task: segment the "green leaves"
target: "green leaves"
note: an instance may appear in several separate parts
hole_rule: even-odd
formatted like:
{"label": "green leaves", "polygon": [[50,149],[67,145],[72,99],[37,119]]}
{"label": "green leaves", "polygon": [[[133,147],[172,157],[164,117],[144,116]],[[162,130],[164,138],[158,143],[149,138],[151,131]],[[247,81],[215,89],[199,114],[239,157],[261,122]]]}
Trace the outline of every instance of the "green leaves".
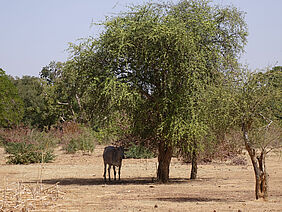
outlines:
{"label": "green leaves", "polygon": [[153,153],[149,148],[145,148],[147,147],[141,145],[141,144],[138,145],[131,143],[127,151],[125,152],[126,158],[133,158],[137,159],[146,158],[151,158],[155,157],[154,151]]}
{"label": "green leaves", "polygon": [[118,81],[126,84],[140,95],[141,99],[137,103],[132,117],[134,125],[132,130],[143,138],[159,137],[175,144],[188,141],[202,139],[206,134],[211,125],[207,122],[208,112],[203,109],[208,108],[203,97],[211,98],[211,95],[205,95],[210,87],[218,85],[224,73],[235,67],[238,54],[242,52],[246,37],[246,29],[243,15],[237,9],[215,7],[210,5],[208,1],[182,1],[177,4],[147,4],[131,8],[126,12],[105,21],[105,31],[98,40],[99,44],[98,52],[104,51],[107,62],[103,64],[104,68],[114,75]]}
{"label": "green leaves", "polygon": [[[117,130],[123,129],[124,134],[133,134],[143,139],[155,139],[152,142],[165,140],[176,146],[186,144],[190,145],[191,141],[202,140],[209,135],[211,130],[217,131],[217,126],[228,125],[220,120],[228,121],[225,111],[218,108],[223,106],[218,99],[213,98],[211,91],[215,92],[220,99],[220,92],[215,89],[221,86],[221,82],[227,74],[236,68],[238,55],[242,52],[246,39],[246,27],[242,13],[235,8],[228,7],[224,8],[211,5],[209,1],[201,0],[187,1],[183,0],[176,4],[160,4],[152,3],[129,7],[127,11],[106,19],[102,24],[105,30],[96,38],[90,37],[86,39],[80,40],[78,44],[70,44],[69,51],[71,55],[69,60],[58,67],[54,63],[42,70],[42,76],[52,88],[49,93],[53,103],[54,111],[59,111],[63,120],[74,120],[80,122],[89,122],[96,130],[107,126],[117,131],[113,134],[123,136]],[[220,111],[221,119],[209,114]]]}
{"label": "green leaves", "polygon": [[52,123],[50,116],[47,115],[49,109],[44,97],[44,81],[37,77],[24,76],[21,78],[17,78],[13,80],[16,87],[17,87],[19,95],[23,101],[24,108],[24,112],[23,117],[21,121],[25,126],[36,127],[38,127],[42,129],[46,126],[50,126],[50,122]]}
{"label": "green leaves", "polygon": [[6,152],[9,154],[7,163],[10,164],[22,164],[41,163],[47,163],[52,161],[55,157],[52,151],[44,151],[33,144],[19,143],[8,143],[5,147]]}
{"label": "green leaves", "polygon": [[17,89],[16,88],[13,84],[12,82],[2,69],[0,69],[0,127],[8,127],[13,125],[18,124],[22,117],[23,113],[23,105],[22,101],[18,95]]}
{"label": "green leaves", "polygon": [[32,130],[28,128],[20,127],[21,128],[7,129],[1,131],[1,136],[3,140],[5,151],[9,154],[7,163],[18,164],[26,164],[44,162],[48,162],[52,161],[55,157],[53,153],[53,149],[58,142],[58,138],[52,133],[47,133],[43,131],[36,130]]}

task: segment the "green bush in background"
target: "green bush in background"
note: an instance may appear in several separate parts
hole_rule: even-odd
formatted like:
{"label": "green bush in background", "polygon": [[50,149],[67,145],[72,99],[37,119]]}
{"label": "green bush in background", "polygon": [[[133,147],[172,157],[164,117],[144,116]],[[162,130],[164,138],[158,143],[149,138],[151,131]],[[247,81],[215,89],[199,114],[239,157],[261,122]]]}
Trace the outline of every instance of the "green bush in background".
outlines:
{"label": "green bush in background", "polygon": [[43,163],[41,162],[47,163],[53,161],[55,157],[52,151],[51,150],[45,151],[38,146],[37,146],[33,144],[21,143],[9,143],[5,145],[5,149],[8,154],[9,154],[7,163],[10,164],[24,164],[39,163]]}
{"label": "green bush in background", "polygon": [[80,124],[73,123],[69,123],[65,125],[63,129],[63,133],[61,141],[63,145],[63,149],[69,154],[73,154],[77,152],[77,151],[81,151],[85,154],[87,153],[91,153],[94,151],[96,139],[94,133],[94,132],[91,128],[79,125]]}
{"label": "green bush in background", "polygon": [[65,149],[67,153],[72,154],[73,154],[80,150],[84,153],[91,153],[93,152],[95,147],[94,142],[88,139],[86,139],[82,137],[83,138],[71,138],[71,139],[67,145],[66,145]]}
{"label": "green bush in background", "polygon": [[149,149],[141,145],[132,144],[128,149],[129,150],[125,151],[126,158],[132,158],[136,159],[145,158],[152,158],[156,156],[154,152],[153,152]]}
{"label": "green bush in background", "polygon": [[21,127],[21,128],[1,130],[0,135],[5,151],[9,154],[8,158],[7,163],[12,164],[21,164],[40,163],[44,162],[45,163],[53,161],[55,157],[53,151],[59,140],[53,133],[49,133],[42,131]]}

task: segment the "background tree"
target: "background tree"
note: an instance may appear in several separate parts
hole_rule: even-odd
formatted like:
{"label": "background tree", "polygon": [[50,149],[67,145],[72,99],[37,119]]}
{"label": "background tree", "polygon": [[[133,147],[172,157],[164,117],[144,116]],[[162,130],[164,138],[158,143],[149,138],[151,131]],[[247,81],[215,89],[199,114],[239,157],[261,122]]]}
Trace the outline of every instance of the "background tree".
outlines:
{"label": "background tree", "polygon": [[81,88],[76,84],[81,83],[82,86],[84,81],[80,81],[81,77],[76,74],[75,69],[71,64],[74,62],[70,60],[64,63],[54,61],[50,62],[48,66],[43,67],[40,73],[40,78],[44,81],[44,85],[43,96],[45,101],[48,108],[48,115],[54,125],[60,122],[71,121],[79,122],[83,122],[82,116],[80,116],[82,109],[79,96]]}
{"label": "background tree", "polygon": [[46,126],[49,126],[53,123],[50,119],[47,105],[43,95],[44,85],[44,81],[38,77],[24,76],[21,78],[17,78],[13,80],[14,83],[18,90],[19,94],[19,95],[23,101],[24,107],[24,112],[23,117],[21,121],[25,126],[29,126],[34,128],[38,128],[37,127],[42,129]]}
{"label": "background tree", "polygon": [[39,75],[41,76],[39,77],[43,79],[49,84],[54,84],[57,79],[61,76],[61,70],[63,66],[63,63],[54,61],[51,61],[48,66],[43,67]]}
{"label": "background tree", "polygon": [[101,139],[109,140],[116,139],[126,133],[128,123],[128,119],[122,110],[121,111],[119,105],[123,104],[132,105],[134,101],[129,102],[131,93],[126,85],[121,83],[114,78],[113,75],[106,71],[103,66],[104,62],[104,56],[95,52],[95,47],[96,41],[92,39],[83,39],[79,44],[70,44],[69,48],[70,58],[66,63],[58,63],[52,62],[47,66],[43,68],[40,74],[41,78],[46,82],[44,92],[44,96],[48,105],[49,110],[54,112],[61,122],[70,121],[86,124],[96,130],[100,132]]}
{"label": "background tree", "polygon": [[21,99],[18,94],[16,87],[13,84],[9,78],[5,73],[4,70],[0,69],[0,100],[1,98],[0,105],[0,126],[3,127],[9,127],[15,124],[18,124],[22,117],[23,111],[23,104]]}
{"label": "background tree", "polygon": [[64,70],[68,63],[70,63],[69,61],[65,63],[56,62],[52,61],[49,65],[44,67],[40,73],[40,77],[46,82],[44,91],[45,95],[45,98],[49,105],[50,110],[57,116],[60,121],[76,121],[78,112],[78,105],[76,99],[77,93],[76,95],[76,90],[75,80],[74,80],[76,76],[73,76],[73,72],[68,72],[70,73],[65,74]]}

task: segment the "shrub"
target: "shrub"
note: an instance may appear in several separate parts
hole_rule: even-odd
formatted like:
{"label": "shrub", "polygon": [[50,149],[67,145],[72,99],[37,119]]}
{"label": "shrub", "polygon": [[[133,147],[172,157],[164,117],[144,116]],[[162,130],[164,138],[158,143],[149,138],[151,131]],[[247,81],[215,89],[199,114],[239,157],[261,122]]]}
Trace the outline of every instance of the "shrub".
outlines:
{"label": "shrub", "polygon": [[129,158],[133,158],[137,159],[144,158],[151,158],[155,157],[155,154],[149,149],[141,145],[132,144],[125,153],[126,157]]}
{"label": "shrub", "polygon": [[116,140],[117,138],[111,130],[112,129],[106,128],[101,128],[103,129],[96,130],[94,133],[98,143],[101,144],[109,144]]}
{"label": "shrub", "polygon": [[7,163],[12,164],[25,164],[36,163],[40,163],[44,162],[45,163],[51,162],[55,157],[52,151],[48,151],[44,152],[40,147],[33,144],[21,143],[9,143],[5,145],[5,149],[7,153],[9,153],[8,159]]}
{"label": "shrub", "polygon": [[[241,136],[239,131],[233,131],[228,134],[224,135],[221,139],[216,138],[210,141],[206,140],[206,141],[200,144],[201,149],[198,153],[198,161],[204,163],[211,162],[214,160],[226,161],[234,158],[241,154],[243,148],[242,143]],[[177,156],[180,156],[185,163],[191,163],[192,159],[192,151],[184,152],[178,149]]]}
{"label": "shrub", "polygon": [[243,166],[247,165],[247,161],[245,157],[238,155],[240,156],[237,156],[233,158],[232,157],[231,164],[234,165],[243,165]]}
{"label": "shrub", "polygon": [[76,138],[71,138],[71,139],[65,148],[66,152],[70,154],[73,154],[80,150],[84,153],[89,152],[93,152],[95,147],[94,142],[93,142],[88,139],[80,138],[74,139]]}
{"label": "shrub", "polygon": [[53,149],[58,142],[58,140],[52,133],[48,133],[43,131],[34,130],[24,127],[20,127],[20,128],[0,130],[0,137],[2,137],[2,142],[4,146],[6,152],[9,154],[7,163],[20,164],[26,164],[44,162],[51,162],[55,157],[53,154]]}
{"label": "shrub", "polygon": [[65,151],[70,154],[76,153],[77,151],[81,151],[84,153],[91,153],[94,151],[96,138],[95,140],[94,132],[91,128],[79,125],[79,124],[72,122],[64,124],[63,129],[62,139],[62,143],[64,146]]}
{"label": "shrub", "polygon": [[0,135],[0,147],[3,146],[4,146],[5,139]]}

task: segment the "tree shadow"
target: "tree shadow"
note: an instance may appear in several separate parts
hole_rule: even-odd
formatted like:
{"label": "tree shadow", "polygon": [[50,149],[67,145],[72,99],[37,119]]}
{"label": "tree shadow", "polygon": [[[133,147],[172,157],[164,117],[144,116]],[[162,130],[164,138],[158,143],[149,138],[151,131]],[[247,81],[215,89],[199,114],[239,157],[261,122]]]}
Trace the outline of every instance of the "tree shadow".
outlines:
{"label": "tree shadow", "polygon": [[[49,184],[70,185],[82,185],[80,186],[87,185],[149,185],[158,184],[160,183],[156,182],[155,178],[149,177],[141,177],[137,178],[124,178],[119,181],[117,180],[112,180],[110,183],[107,178],[106,183],[103,178],[66,178],[46,179],[42,180],[43,185],[44,184]],[[190,181],[189,179],[181,178],[171,178],[167,184],[174,184],[189,183]],[[25,182],[28,183],[37,183],[37,181],[31,181],[29,182]]]}
{"label": "tree shadow", "polygon": [[214,198],[200,197],[169,197],[167,198],[157,198],[155,199],[160,201],[175,202],[180,202],[178,203],[183,202],[226,202],[229,200],[227,199]]}

